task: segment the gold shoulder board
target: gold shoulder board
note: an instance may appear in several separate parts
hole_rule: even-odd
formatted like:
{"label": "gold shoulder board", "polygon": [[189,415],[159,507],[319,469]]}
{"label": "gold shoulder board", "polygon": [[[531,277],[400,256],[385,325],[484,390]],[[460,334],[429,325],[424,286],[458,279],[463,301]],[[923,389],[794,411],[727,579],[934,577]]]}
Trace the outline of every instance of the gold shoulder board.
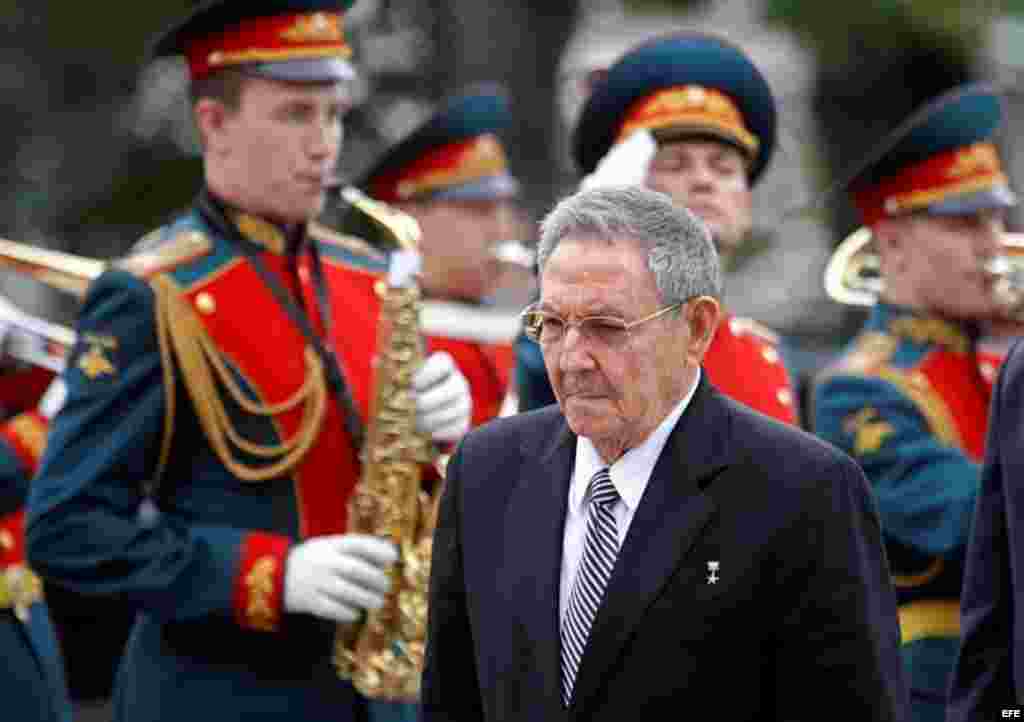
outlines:
{"label": "gold shoulder board", "polygon": [[181,231],[162,242],[153,242],[156,237],[152,232],[138,241],[137,247],[147,245],[146,249],[118,260],[115,265],[140,277],[148,278],[160,272],[165,271],[205,255],[211,251],[213,245],[210,239],[203,232],[196,230]]}
{"label": "gold shoulder board", "polygon": [[320,223],[310,222],[307,228],[308,235],[318,241],[339,247],[355,255],[379,261],[386,261],[386,255],[363,240],[355,236],[339,233]]}
{"label": "gold shoulder board", "polygon": [[888,364],[895,352],[899,343],[898,339],[891,335],[875,331],[868,331],[858,335],[851,350],[837,361],[833,371],[839,373],[866,374]]}

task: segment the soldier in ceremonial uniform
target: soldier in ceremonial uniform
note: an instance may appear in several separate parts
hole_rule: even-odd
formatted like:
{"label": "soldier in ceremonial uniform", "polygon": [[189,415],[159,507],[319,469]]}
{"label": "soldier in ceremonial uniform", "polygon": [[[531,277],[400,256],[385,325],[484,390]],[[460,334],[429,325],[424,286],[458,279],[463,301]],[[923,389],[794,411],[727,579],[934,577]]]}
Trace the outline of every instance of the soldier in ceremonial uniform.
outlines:
{"label": "soldier in ceremonial uniform", "polygon": [[[574,157],[589,181],[612,184],[636,181],[663,192],[698,215],[709,226],[723,261],[744,241],[751,229],[751,191],[770,161],[776,139],[776,112],[772,93],[761,73],[741,50],[713,36],[694,32],[669,35],[648,41],[623,55],[596,86],[582,110],[573,134]],[[727,395],[783,422],[797,423],[797,399],[789,373],[782,362],[776,335],[758,323],[726,312],[703,362],[710,380]],[[538,348],[523,337],[517,343],[517,379],[521,410],[553,402]],[[654,144],[645,149],[643,135],[653,136]]]}
{"label": "soldier in ceremonial uniform", "polygon": [[1002,118],[1002,98],[988,85],[968,85],[953,90],[927,104],[885,138],[867,163],[847,175],[847,185],[879,257],[883,290],[864,327],[845,352],[815,380],[813,423],[816,433],[847,451],[861,463],[875,490],[899,602],[903,654],[911,689],[913,712],[917,720],[943,720],[947,685],[957,648],[964,551],[977,493],[991,390],[979,371],[976,341],[982,328],[1003,314],[987,264],[1004,253],[1002,238],[1005,209],[1016,203],[992,138]]}
{"label": "soldier in ceremonial uniform", "polygon": [[42,581],[28,566],[25,559],[24,530],[24,505],[30,481],[38,466],[45,443],[49,417],[59,400],[59,391],[44,393],[53,383],[54,372],[38,367],[24,367],[4,361],[6,368],[0,372],[0,400],[4,420],[0,425],[0,652],[4,659],[4,670],[0,675],[0,699],[9,718],[27,722],[71,722],[72,712],[66,687],[59,643],[44,599]]}
{"label": "soldier in ceremonial uniform", "polygon": [[502,279],[504,265],[494,253],[499,244],[512,239],[511,204],[519,191],[519,183],[509,172],[506,154],[500,136],[511,120],[507,97],[497,86],[480,85],[449,98],[433,116],[385,152],[363,176],[357,185],[374,198],[392,204],[417,219],[422,230],[423,272],[421,284],[427,300],[423,305],[422,321],[430,349],[449,352],[467,376],[473,395],[473,425],[497,417],[508,389],[513,357],[512,342],[518,329],[518,316],[487,303]]}
{"label": "soldier in ceremonial uniform", "polygon": [[[162,229],[152,251],[132,255],[96,279],[84,300],[66,370],[67,400],[52,422],[48,444],[30,493],[27,528],[28,559],[42,575],[82,593],[116,594],[138,606],[138,615],[117,676],[114,705],[118,722],[245,719],[319,722],[374,719],[375,709],[331,664],[338,627],[383,604],[397,550],[390,541],[346,531],[350,495],[360,476],[360,451],[371,399],[371,366],[382,307],[374,288],[397,271],[359,240],[333,234],[313,223],[334,180],[351,71],[343,28],[347,0],[221,0],[203,5],[159,39],[154,54],[186,56],[192,84],[193,112],[203,147],[205,182],[191,210]],[[417,427],[439,444],[455,442],[470,425],[471,402],[465,378],[448,355],[435,352],[411,372]]]}

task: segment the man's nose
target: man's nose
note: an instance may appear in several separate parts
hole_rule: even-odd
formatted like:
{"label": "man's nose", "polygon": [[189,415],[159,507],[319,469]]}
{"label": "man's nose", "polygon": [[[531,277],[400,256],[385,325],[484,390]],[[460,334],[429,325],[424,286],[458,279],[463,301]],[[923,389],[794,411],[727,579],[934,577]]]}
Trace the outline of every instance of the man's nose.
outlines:
{"label": "man's nose", "polygon": [[570,326],[566,330],[561,341],[560,354],[560,364],[563,371],[578,371],[591,370],[597,366],[590,351],[588,339],[577,326]]}
{"label": "man's nose", "polygon": [[340,132],[335,122],[321,121],[316,123],[310,134],[308,149],[310,155],[320,158],[328,156],[337,150],[340,145]]}
{"label": "man's nose", "polygon": [[715,179],[712,169],[706,163],[693,163],[685,172],[687,184],[691,189],[709,189],[713,187]]}
{"label": "man's nose", "polygon": [[976,239],[976,251],[981,257],[988,258],[1005,252],[1003,241],[1005,230],[1005,225],[1001,217],[990,214],[985,214],[980,217],[975,235]]}

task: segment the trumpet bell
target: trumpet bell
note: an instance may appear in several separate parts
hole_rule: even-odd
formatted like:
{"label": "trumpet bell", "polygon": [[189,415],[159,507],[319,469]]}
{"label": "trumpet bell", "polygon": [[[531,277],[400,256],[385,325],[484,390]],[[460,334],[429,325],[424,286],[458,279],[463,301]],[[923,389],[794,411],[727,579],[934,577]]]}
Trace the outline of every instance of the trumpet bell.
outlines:
{"label": "trumpet bell", "polygon": [[993,293],[997,301],[1006,311],[1008,316],[1015,320],[1024,319],[1024,234],[1016,233],[1006,233],[1003,237],[1004,253],[991,259],[986,265],[985,269],[993,278]]}
{"label": "trumpet bell", "polygon": [[869,228],[861,228],[845,238],[837,247],[828,261],[824,274],[825,290],[829,297],[841,304],[864,307],[873,306],[883,289],[878,255],[871,249],[872,235]]}

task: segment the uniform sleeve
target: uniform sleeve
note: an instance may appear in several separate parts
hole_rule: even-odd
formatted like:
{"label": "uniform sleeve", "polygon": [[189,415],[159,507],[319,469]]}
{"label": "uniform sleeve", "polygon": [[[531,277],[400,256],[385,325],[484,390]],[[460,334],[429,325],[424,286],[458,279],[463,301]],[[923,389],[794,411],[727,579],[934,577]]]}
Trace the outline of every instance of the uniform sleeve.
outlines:
{"label": "uniform sleeve", "polygon": [[522,412],[538,408],[555,403],[555,397],[549,381],[540,348],[537,344],[524,336],[520,335],[515,342],[515,383],[519,401],[518,410]]}
{"label": "uniform sleeve", "polygon": [[[961,636],[959,652],[951,681],[947,718],[948,722],[967,722],[978,719],[998,719],[998,709],[1014,704],[1013,660],[1010,645],[1018,636],[1015,627],[1013,594],[1010,577],[1011,564],[1016,563],[1008,539],[1006,495],[1008,491],[1004,452],[1017,453],[1016,448],[1003,449],[1002,438],[1007,431],[1015,432],[1022,428],[1021,404],[1008,402],[1008,363],[1000,373],[994,394],[979,495],[966,555],[965,573],[961,605]],[[1016,369],[1019,375],[1021,355],[1018,351]]]}
{"label": "uniform sleeve", "polygon": [[980,467],[957,448],[939,439],[918,407],[894,385],[882,379],[856,375],[833,375],[821,382],[815,390],[813,409],[815,432],[848,453],[860,463],[874,490],[885,535],[929,555],[940,555],[965,544],[977,492]]}
{"label": "uniform sleeve", "polygon": [[0,519],[21,509],[28,494],[29,481],[38,468],[40,459],[45,445],[48,422],[46,418],[36,410],[19,414],[0,423]]}
{"label": "uniform sleeve", "polygon": [[[246,627],[273,631],[280,620],[285,559],[291,541],[286,537],[230,526],[199,524],[169,509],[147,524],[138,515],[144,486],[155,474],[164,425],[165,389],[154,320],[154,294],[146,282],[122,271],[111,271],[96,281],[86,300],[77,326],[78,338],[64,375],[67,386],[67,400],[51,423],[49,439],[28,499],[27,548],[30,564],[45,577],[83,594],[117,595],[157,618],[180,620],[227,614]],[[178,396],[178,414],[190,409],[188,397]],[[187,485],[189,480],[177,478],[164,482],[175,487]]]}

